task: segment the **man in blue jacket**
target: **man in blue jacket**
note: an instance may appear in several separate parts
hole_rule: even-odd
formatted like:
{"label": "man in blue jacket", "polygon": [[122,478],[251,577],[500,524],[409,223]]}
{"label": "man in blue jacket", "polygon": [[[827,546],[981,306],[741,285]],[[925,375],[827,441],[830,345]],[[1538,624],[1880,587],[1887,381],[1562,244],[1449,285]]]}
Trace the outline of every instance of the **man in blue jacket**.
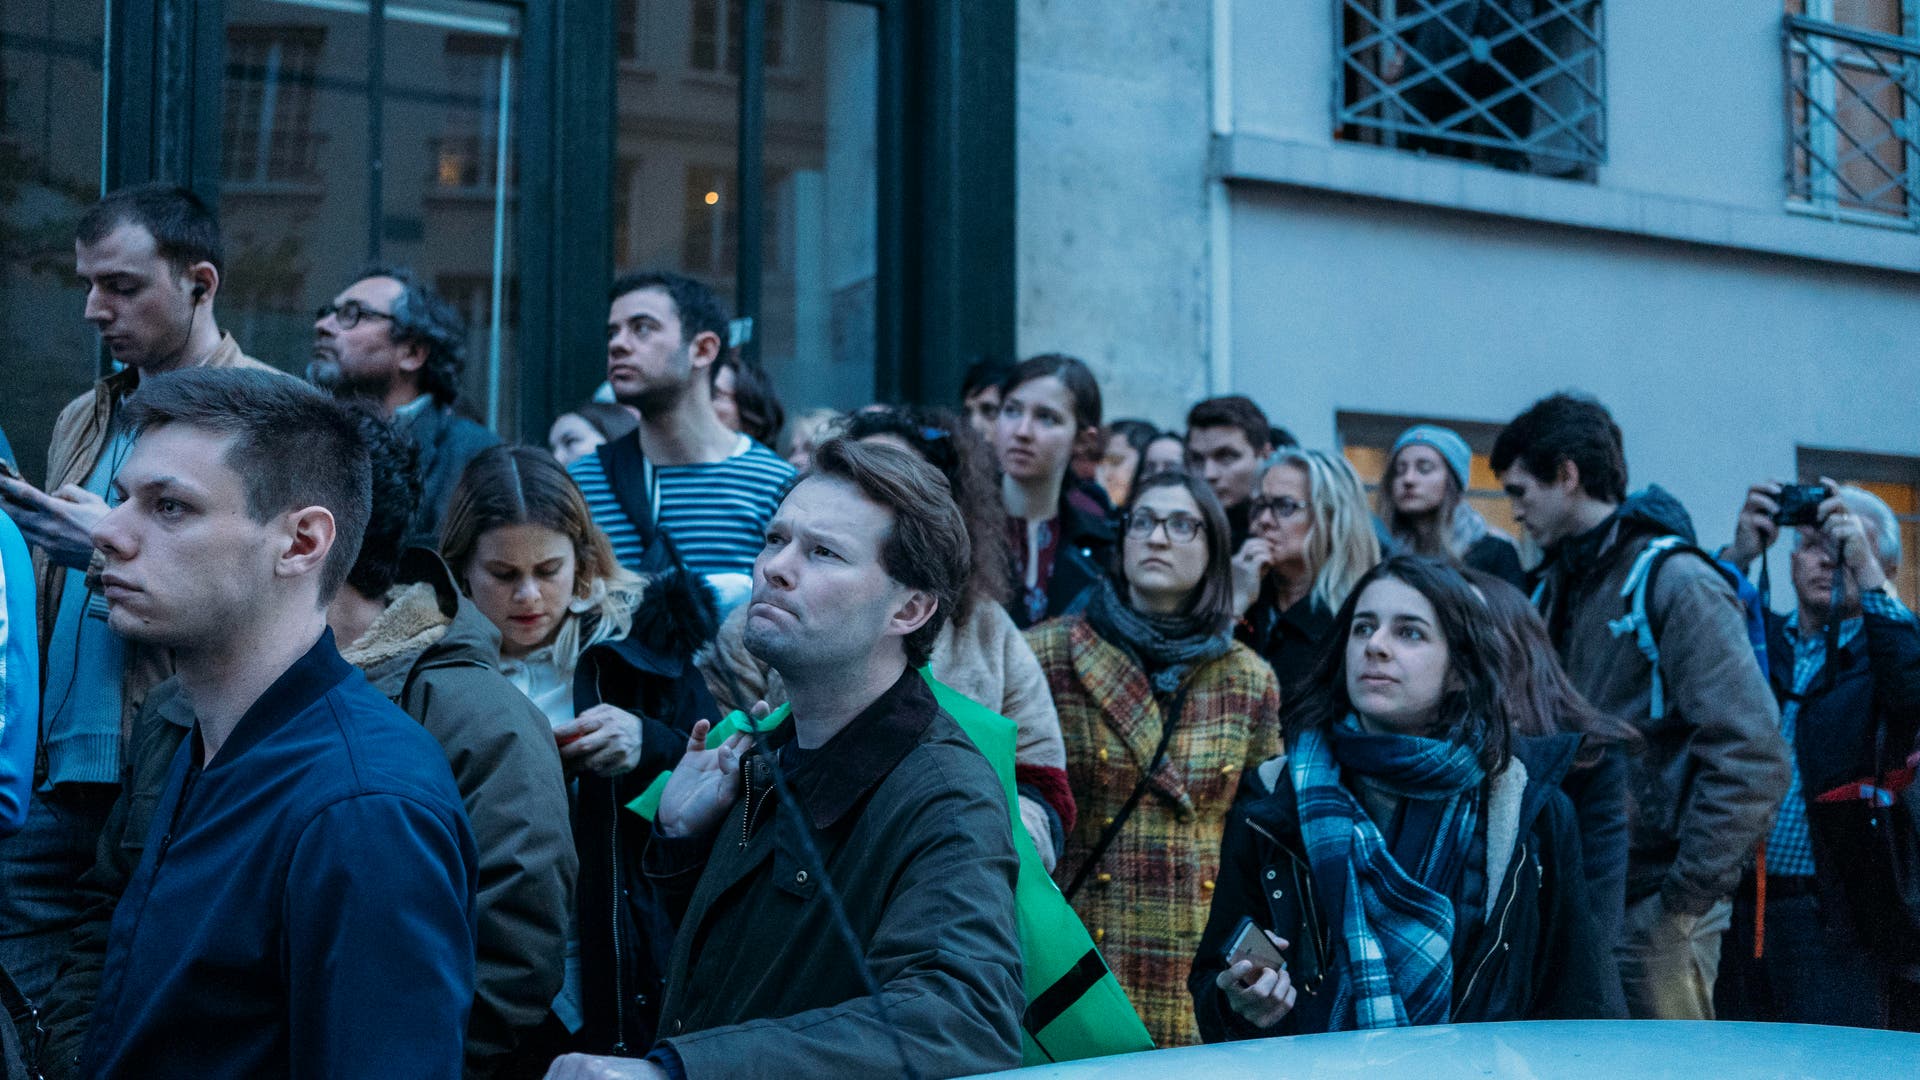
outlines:
{"label": "man in blue jacket", "polygon": [[169,648],[196,722],[173,762],[144,854],[116,910],[82,1072],[93,1077],[457,1077],[474,986],[476,859],[473,841],[447,761],[435,741],[341,658],[326,624],[326,606],[353,564],[369,514],[369,466],[364,437],[352,414],[311,387],[261,371],[194,369],[145,382],[126,412],[134,444],[114,483],[121,502],[93,529],[112,629],[130,639]]}

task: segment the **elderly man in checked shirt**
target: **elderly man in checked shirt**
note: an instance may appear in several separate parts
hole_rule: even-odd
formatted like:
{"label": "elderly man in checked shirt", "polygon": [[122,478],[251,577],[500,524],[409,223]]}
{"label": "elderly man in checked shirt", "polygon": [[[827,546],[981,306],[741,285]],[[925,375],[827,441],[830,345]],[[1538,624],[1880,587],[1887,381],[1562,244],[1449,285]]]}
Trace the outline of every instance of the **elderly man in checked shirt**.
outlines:
{"label": "elderly man in checked shirt", "polygon": [[[1867,911],[1845,894],[1846,882],[1862,868],[1833,857],[1810,827],[1807,806],[1827,791],[1864,780],[1897,790],[1901,778],[1879,778],[1913,764],[1920,717],[1920,620],[1892,593],[1901,558],[1899,523],[1886,503],[1868,491],[1824,481],[1833,495],[1818,507],[1819,525],[1798,528],[1791,563],[1798,610],[1784,617],[1768,612],[1770,681],[1781,705],[1782,736],[1792,749],[1792,783],[1761,853],[1740,886],[1716,992],[1716,1010],[1722,1019],[1885,1027],[1920,1006],[1915,945],[1892,945],[1876,929],[1896,913]],[[1752,487],[1725,557],[1746,567],[1776,540],[1779,484]],[[1834,575],[1844,575],[1840,609],[1834,610]]]}

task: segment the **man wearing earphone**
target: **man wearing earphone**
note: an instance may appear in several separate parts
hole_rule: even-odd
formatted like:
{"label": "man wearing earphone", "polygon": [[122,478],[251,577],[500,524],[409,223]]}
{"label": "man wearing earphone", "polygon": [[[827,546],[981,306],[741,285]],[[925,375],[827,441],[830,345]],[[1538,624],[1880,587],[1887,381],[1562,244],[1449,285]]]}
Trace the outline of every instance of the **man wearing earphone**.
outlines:
{"label": "man wearing earphone", "polygon": [[0,505],[36,550],[42,689],[32,799],[25,828],[0,844],[0,960],[28,997],[39,997],[51,982],[78,908],[73,883],[93,861],[95,843],[119,783],[124,735],[148,690],[172,673],[165,651],[125,643],[107,626],[105,602],[86,577],[95,555],[89,532],[110,509],[106,496],[129,444],[118,423],[121,405],[145,378],[188,367],[267,367],[244,355],[232,336],[220,330],[213,309],[221,283],[221,240],[217,221],[205,203],[185,188],[152,183],[107,194],[81,217],[76,230],[76,271],[87,289],[84,312],[119,368],[63,409],[50,444],[46,490],[0,476]]}

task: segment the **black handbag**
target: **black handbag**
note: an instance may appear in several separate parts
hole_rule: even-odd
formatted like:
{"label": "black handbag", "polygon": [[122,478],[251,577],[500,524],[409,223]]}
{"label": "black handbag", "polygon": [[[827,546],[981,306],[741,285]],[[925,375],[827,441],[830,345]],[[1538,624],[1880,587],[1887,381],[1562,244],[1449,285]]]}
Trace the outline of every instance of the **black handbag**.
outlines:
{"label": "black handbag", "polygon": [[1838,885],[1855,926],[1865,943],[1901,956],[1911,953],[1920,937],[1920,797],[1916,797],[1915,770],[1888,758],[1887,733],[1884,721],[1876,729],[1875,774],[1810,798],[1807,807],[1809,825],[1818,846],[1823,874]]}

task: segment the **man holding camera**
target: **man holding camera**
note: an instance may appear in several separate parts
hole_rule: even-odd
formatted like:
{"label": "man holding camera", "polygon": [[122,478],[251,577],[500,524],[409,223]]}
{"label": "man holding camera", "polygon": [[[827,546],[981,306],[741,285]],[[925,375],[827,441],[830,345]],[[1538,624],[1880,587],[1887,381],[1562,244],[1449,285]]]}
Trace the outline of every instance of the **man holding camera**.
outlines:
{"label": "man holding camera", "polygon": [[1861,887],[1862,867],[1842,855],[1809,817],[1809,807],[1828,793],[1900,786],[1887,774],[1909,767],[1920,731],[1920,621],[1892,594],[1889,580],[1901,563],[1899,524],[1887,504],[1866,490],[1824,481],[1818,486],[1762,484],[1751,487],[1724,558],[1744,568],[1763,555],[1785,528],[1795,532],[1791,572],[1798,608],[1789,616],[1767,611],[1770,681],[1781,706],[1781,732],[1792,751],[1792,783],[1761,854],[1737,890],[1728,954],[1716,992],[1716,1006],[1724,1019],[1886,1027],[1893,968],[1916,959],[1899,907]]}

